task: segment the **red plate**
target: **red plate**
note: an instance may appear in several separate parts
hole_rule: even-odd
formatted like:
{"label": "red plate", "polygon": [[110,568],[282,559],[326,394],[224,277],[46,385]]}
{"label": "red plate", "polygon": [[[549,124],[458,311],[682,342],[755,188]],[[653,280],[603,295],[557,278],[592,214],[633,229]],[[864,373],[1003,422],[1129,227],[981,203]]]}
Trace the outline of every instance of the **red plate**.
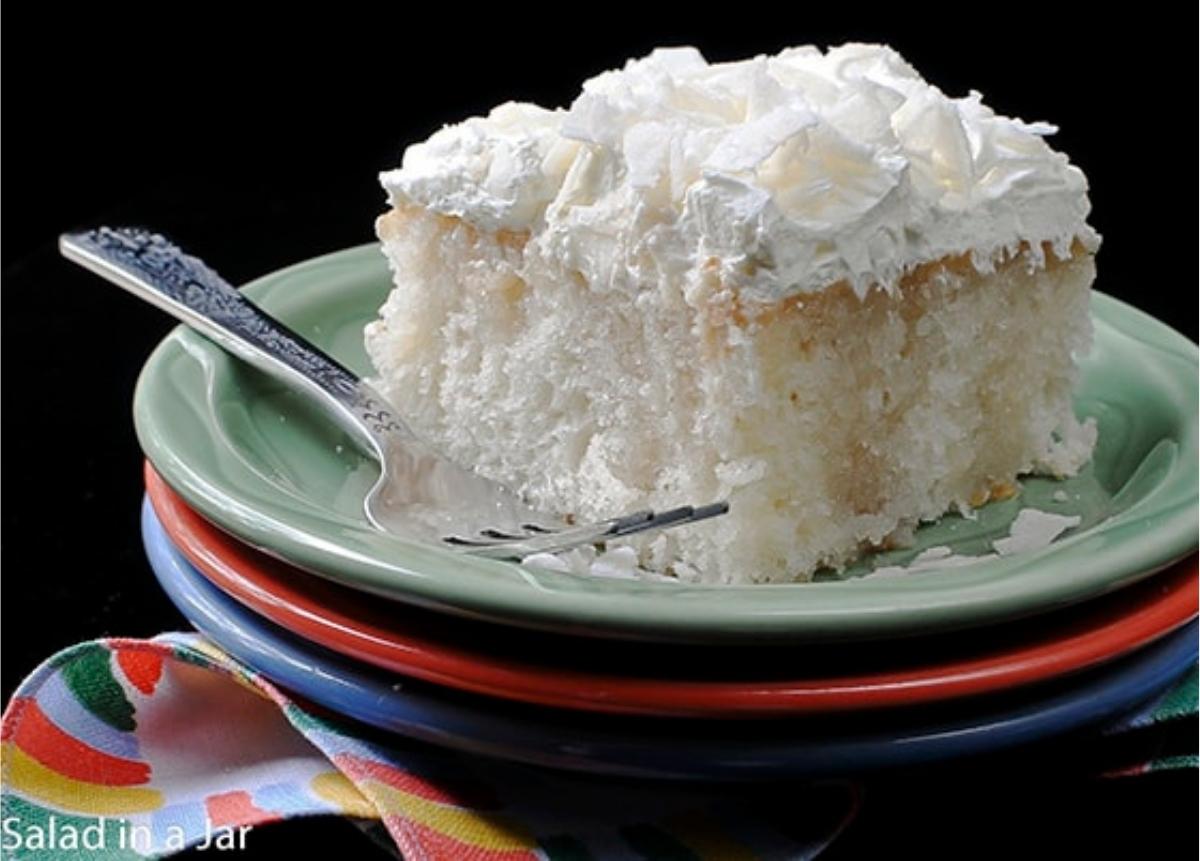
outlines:
{"label": "red plate", "polygon": [[668,716],[721,717],[763,717],[920,704],[998,691],[1050,679],[1100,664],[1150,643],[1197,615],[1197,558],[1193,556],[1161,574],[1112,595],[1059,613],[973,632],[912,641],[763,648],[611,643],[496,627],[397,604],[308,575],[225,534],[190,509],[146,463],[145,477],[150,500],[169,536],[201,573],[229,595],[273,622],[332,650],[408,676],[450,687],[518,701],[590,711]]}

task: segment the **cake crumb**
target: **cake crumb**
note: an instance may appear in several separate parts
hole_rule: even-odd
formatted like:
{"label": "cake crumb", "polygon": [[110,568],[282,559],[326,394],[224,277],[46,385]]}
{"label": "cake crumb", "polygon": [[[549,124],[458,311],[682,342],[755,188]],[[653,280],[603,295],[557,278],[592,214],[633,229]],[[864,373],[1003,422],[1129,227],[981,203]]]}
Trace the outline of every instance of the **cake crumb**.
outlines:
{"label": "cake crumb", "polygon": [[1055,514],[1026,507],[1019,512],[1010,529],[1010,535],[1006,538],[993,541],[993,547],[1000,556],[1007,556],[1026,551],[1040,549],[1047,546],[1064,532],[1078,525],[1082,521],[1079,516],[1068,516]]}
{"label": "cake crumb", "polygon": [[906,565],[882,566],[865,575],[863,579],[876,578],[881,579],[928,571],[956,568],[1044,548],[1048,546],[1064,532],[1078,525],[1081,521],[1080,516],[1065,516],[1030,508],[1021,510],[1011,525],[1008,536],[991,542],[995,552],[976,556],[955,555],[950,547],[942,546],[931,547],[921,553]]}
{"label": "cake crumb", "polygon": [[601,551],[590,545],[558,553],[539,552],[521,558],[521,564],[527,567],[559,573],[612,579],[639,580],[647,573],[639,567],[637,551],[628,545],[615,546]]}
{"label": "cake crumb", "polygon": [[906,565],[878,567],[864,577],[871,578],[887,578],[925,571],[941,570],[969,565],[991,556],[983,557],[955,555],[949,546],[935,546],[925,550]]}

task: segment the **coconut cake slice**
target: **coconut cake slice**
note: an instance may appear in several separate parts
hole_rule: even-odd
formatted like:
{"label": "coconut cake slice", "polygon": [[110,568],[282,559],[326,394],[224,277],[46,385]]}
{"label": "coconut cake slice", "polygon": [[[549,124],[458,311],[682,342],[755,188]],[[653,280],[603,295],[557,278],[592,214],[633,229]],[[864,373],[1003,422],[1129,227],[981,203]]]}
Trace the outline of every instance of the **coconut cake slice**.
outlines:
{"label": "coconut cake slice", "polygon": [[885,46],[847,45],[824,52],[807,47],[736,63],[710,64],[693,48],[664,49],[591,79],[567,111],[509,103],[408,147],[400,167],[381,176],[392,207],[376,225],[396,283],[365,339],[382,388],[415,428],[451,457],[512,488],[539,508],[587,518],[727,497],[731,512],[714,521],[648,538],[638,545],[643,564],[689,580],[728,583],[804,580],[822,566],[842,567],[870,548],[903,542],[916,524],[1013,492],[1022,473],[1073,474],[1089,459],[1096,430],[1072,412],[1078,358],[1090,344],[1089,296],[1099,238],[1088,225],[1087,183],[1082,173],[1043,140],[1054,128],[995,115],[976,94],[949,99]]}

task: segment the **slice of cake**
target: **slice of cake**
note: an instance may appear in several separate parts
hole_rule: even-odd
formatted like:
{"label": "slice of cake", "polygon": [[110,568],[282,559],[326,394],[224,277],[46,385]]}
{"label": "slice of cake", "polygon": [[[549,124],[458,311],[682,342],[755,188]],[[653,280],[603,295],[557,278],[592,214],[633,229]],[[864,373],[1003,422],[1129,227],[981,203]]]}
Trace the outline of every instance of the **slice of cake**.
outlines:
{"label": "slice of cake", "polygon": [[1089,209],[1085,176],[1043,141],[1054,127],[997,116],[977,95],[948,99],[886,46],[848,45],[823,52],[809,46],[743,62],[711,65],[693,48],[664,49],[588,81],[569,111],[508,103],[408,148],[400,168],[381,175],[393,208],[376,224],[396,285],[365,338],[384,390],[415,427],[453,458],[521,493],[539,508],[588,518],[728,498],[732,509],[724,518],[647,539],[640,548],[644,564],[696,581],[735,582],[807,580],[818,566],[843,566],[868,548],[902,541],[917,523],[1012,493],[1022,473],[1072,474],[1089,458],[1096,432],[1071,410],[1077,357],[1090,344],[1089,295],[1099,237],[1085,222]]}

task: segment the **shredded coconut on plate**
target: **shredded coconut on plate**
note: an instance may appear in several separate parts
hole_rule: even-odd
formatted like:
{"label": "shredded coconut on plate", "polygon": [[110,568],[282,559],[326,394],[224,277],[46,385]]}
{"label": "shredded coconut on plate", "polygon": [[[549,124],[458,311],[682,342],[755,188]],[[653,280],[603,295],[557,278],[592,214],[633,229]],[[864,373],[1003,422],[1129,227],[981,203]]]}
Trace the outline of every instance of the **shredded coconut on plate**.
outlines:
{"label": "shredded coconut on plate", "polygon": [[942,546],[932,547],[923,552],[905,566],[888,566],[877,568],[865,576],[872,578],[884,578],[931,570],[954,568],[1041,549],[1049,545],[1064,532],[1078,525],[1081,521],[1081,517],[1055,514],[1031,508],[1025,508],[1020,511],[1010,526],[1009,536],[992,541],[994,553],[977,556],[954,555],[949,547]]}
{"label": "shredded coconut on plate", "polygon": [[[927,571],[951,569],[1040,549],[1048,546],[1066,531],[1079,525],[1081,517],[1056,514],[1026,507],[1020,511],[1012,523],[1007,536],[993,541],[993,553],[977,556],[956,555],[950,547],[942,545],[927,548],[906,565],[882,566],[871,571],[865,578],[886,578]],[[672,582],[681,581],[639,567],[637,553],[631,546],[617,546],[600,551],[591,545],[559,553],[536,553],[523,558],[520,563],[527,567],[577,575],[629,580],[647,579]]]}

